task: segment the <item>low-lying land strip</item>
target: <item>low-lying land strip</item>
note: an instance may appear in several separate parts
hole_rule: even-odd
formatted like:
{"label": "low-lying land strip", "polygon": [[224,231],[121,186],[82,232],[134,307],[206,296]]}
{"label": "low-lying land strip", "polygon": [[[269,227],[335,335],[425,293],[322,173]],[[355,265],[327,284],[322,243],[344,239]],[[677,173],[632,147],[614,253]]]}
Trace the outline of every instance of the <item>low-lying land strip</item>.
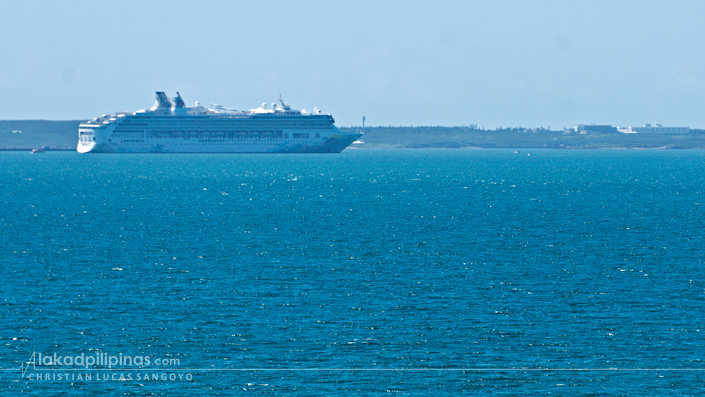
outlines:
{"label": "low-lying land strip", "polygon": [[[364,129],[365,134],[362,139],[365,143],[358,147],[379,148],[461,148],[465,147],[482,148],[510,148],[514,149],[529,148],[578,149],[617,149],[640,148],[705,148],[705,130],[691,130],[690,134],[674,135],[652,134],[595,133],[581,134],[574,133],[566,134],[562,131],[554,131],[542,129],[532,130],[521,128],[509,128],[486,130],[467,127],[368,127]],[[352,127],[340,130],[354,131],[360,128]]]}
{"label": "low-lying land strip", "polygon": [[78,125],[85,120],[77,121],[24,120],[0,120],[0,149],[26,149],[30,150],[34,148],[67,149],[76,148],[78,140]]}
{"label": "low-lying land strip", "polygon": [[[487,130],[470,127],[451,127],[433,126],[431,127],[365,127],[362,145],[353,145],[358,148],[505,148],[518,149],[527,148],[578,149],[682,148],[705,148],[705,130],[691,130],[690,134],[674,135],[653,134],[591,133],[583,135],[575,133],[566,134],[562,131],[554,131],[542,129],[506,128]],[[83,121],[17,120],[0,120],[0,150],[27,150],[40,147],[59,150],[75,149],[78,138],[78,125]],[[359,127],[341,127],[340,130],[352,132],[359,130]]]}

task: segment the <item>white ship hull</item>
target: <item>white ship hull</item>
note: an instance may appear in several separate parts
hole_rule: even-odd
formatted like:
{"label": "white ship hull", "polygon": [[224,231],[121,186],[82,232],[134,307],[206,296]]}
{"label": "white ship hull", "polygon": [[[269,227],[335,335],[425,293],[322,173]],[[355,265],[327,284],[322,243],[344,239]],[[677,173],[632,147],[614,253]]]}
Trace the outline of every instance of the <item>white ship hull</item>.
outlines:
{"label": "white ship hull", "polygon": [[77,148],[78,153],[339,153],[357,139],[358,135],[341,134],[332,134],[327,137],[316,139],[287,140],[283,139],[251,138],[188,138],[122,139],[114,141],[110,138],[101,138],[99,133],[95,133],[96,141],[79,142]]}
{"label": "white ship hull", "polygon": [[269,110],[263,107],[246,112],[230,111],[219,108],[213,109],[158,106],[160,100],[165,101],[157,92],[158,104],[150,110],[102,116],[79,126],[79,141],[76,150],[81,153],[339,153],[362,135],[342,133],[334,124],[331,115],[307,113],[291,110],[282,103],[282,108]]}

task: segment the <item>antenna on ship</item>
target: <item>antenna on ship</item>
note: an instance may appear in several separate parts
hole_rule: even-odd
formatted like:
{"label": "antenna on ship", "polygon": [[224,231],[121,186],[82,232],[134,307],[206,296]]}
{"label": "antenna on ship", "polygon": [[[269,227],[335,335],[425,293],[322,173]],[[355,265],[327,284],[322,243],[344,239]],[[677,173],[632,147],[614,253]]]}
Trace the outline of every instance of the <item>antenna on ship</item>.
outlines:
{"label": "antenna on ship", "polygon": [[282,98],[280,93],[279,96],[279,101],[283,109],[288,111],[290,108],[289,104],[282,101]]}

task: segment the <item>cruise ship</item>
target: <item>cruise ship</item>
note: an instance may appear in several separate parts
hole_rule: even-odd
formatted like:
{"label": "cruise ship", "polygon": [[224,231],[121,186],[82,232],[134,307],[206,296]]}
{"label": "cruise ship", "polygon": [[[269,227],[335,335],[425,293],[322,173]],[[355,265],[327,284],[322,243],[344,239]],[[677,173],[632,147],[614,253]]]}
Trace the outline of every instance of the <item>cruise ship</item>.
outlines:
{"label": "cruise ship", "polygon": [[81,153],[318,153],[339,153],[362,135],[361,134],[343,133],[335,126],[333,117],[315,108],[311,112],[295,110],[281,100],[268,106],[264,104],[257,108],[245,111],[227,109],[220,105],[212,104],[207,108],[196,102],[195,107],[187,107],[178,92],[176,97],[170,98],[163,92],[155,92],[156,102],[152,108],[135,112],[123,112],[103,115],[79,125],[79,137],[77,151]]}

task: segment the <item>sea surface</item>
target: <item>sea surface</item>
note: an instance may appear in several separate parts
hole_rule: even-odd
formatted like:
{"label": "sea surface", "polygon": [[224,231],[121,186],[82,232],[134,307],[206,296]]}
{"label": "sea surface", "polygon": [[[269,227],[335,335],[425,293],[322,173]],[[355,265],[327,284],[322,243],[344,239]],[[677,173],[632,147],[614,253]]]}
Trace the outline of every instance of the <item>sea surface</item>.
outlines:
{"label": "sea surface", "polygon": [[[532,156],[507,150],[346,150],[338,155],[195,155],[103,154],[0,152],[0,395],[121,395],[125,396],[230,395],[313,396],[350,395],[448,396],[465,395],[664,395],[685,396],[705,393],[705,151],[649,150],[532,150]],[[67,358],[81,356],[99,360],[104,357],[150,358],[150,365],[69,365]],[[165,365],[155,365],[156,359],[177,359]]]}

